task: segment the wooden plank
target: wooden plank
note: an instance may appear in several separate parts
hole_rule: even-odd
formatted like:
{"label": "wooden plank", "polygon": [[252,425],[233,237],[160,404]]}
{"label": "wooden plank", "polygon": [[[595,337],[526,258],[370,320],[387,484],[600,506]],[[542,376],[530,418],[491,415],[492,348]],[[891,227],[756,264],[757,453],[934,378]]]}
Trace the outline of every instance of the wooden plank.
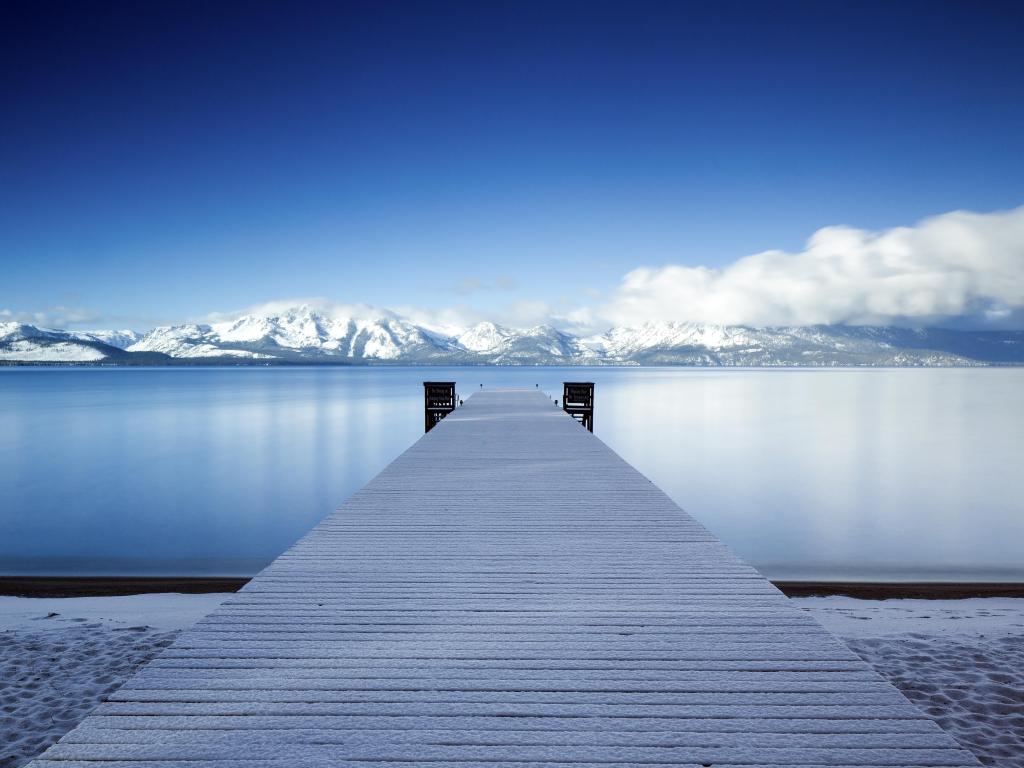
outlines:
{"label": "wooden plank", "polygon": [[175,642],[32,766],[317,766],[504,766],[676,765],[685,766],[974,766],[978,763],[908,701],[611,450],[536,391],[478,392],[221,607]]}

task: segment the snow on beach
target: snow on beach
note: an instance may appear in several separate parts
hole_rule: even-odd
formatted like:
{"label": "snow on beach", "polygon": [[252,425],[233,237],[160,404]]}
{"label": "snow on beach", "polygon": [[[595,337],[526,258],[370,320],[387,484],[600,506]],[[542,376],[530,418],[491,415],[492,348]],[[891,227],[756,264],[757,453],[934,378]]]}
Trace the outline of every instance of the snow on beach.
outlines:
{"label": "snow on beach", "polygon": [[[839,637],[987,765],[1024,768],[1024,599],[986,598],[960,600],[862,600],[845,597],[807,597],[794,600]],[[101,700],[175,639],[176,634],[218,606],[228,594],[149,594],[123,597],[41,598],[0,597],[0,768],[13,768],[28,762],[82,720]]]}
{"label": "snow on beach", "polygon": [[172,642],[177,633],[217,607],[229,594],[149,594],[117,597],[53,598],[0,597],[0,768],[12,768],[24,764],[50,746],[86,716],[108,694],[118,688],[132,674]]}
{"label": "snow on beach", "polygon": [[795,602],[810,613],[831,632],[844,640],[853,650],[986,765],[1024,768],[1024,598],[978,598],[954,600],[863,600],[840,596],[796,598]]}

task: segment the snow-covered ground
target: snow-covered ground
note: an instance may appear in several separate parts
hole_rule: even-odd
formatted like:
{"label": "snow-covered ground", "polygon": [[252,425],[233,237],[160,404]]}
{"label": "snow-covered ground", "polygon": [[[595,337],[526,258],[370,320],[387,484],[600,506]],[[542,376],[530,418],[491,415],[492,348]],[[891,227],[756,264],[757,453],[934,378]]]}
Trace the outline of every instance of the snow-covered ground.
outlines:
{"label": "snow-covered ground", "polygon": [[70,342],[56,342],[43,347],[31,340],[19,340],[8,343],[0,352],[0,360],[14,362],[95,362],[106,358],[104,353],[91,347]]}
{"label": "snow-covered ground", "polygon": [[229,594],[150,594],[118,597],[51,598],[21,598],[0,596],[0,768],[14,768],[35,757],[83,719],[100,701],[171,642],[178,632],[216,608]]}
{"label": "snow-covered ground", "polygon": [[[844,597],[810,597],[795,600],[913,700],[985,764],[1024,768],[1024,599],[992,598],[961,600],[861,600]],[[217,607],[228,595],[151,594],[122,597],[62,598],[0,598],[0,768],[19,767],[61,737],[136,670],[172,642],[177,633]]]}
{"label": "snow-covered ground", "polygon": [[982,598],[955,600],[860,600],[843,596],[796,598],[795,602],[806,610],[899,689],[984,764],[1014,768],[1024,768],[1024,598]]}
{"label": "snow-covered ground", "polygon": [[0,596],[0,631],[17,630],[31,631],[76,628],[88,625],[112,629],[136,629],[179,630],[188,627],[220,605],[230,594],[196,594],[155,593],[138,595],[105,597],[33,598]]}

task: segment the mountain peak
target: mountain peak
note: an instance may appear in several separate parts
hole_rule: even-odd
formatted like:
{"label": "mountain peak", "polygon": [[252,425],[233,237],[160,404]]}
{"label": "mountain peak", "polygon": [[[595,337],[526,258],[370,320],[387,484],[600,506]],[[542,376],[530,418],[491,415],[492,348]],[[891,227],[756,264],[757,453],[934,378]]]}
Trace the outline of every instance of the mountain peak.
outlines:
{"label": "mountain peak", "polygon": [[572,365],[576,364],[741,366],[936,365],[1024,364],[1024,331],[980,332],[884,327],[832,326],[757,328],[697,324],[688,322],[649,322],[633,327],[618,327],[584,340],[545,323],[526,329],[509,328],[490,321],[482,321],[454,336],[444,336],[391,313],[324,313],[307,303],[246,314],[225,322],[157,327],[142,336],[131,331],[61,331],[10,321],[0,323],[0,362],[153,362],[227,359],[236,362],[323,362],[348,363]]}

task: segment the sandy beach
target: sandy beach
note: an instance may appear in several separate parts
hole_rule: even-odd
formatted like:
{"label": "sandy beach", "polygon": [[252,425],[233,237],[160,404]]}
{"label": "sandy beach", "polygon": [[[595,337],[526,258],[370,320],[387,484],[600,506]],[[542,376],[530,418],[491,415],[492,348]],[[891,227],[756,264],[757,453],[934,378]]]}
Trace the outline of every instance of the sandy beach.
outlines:
{"label": "sandy beach", "polygon": [[[916,599],[866,600],[843,596],[794,598],[798,604],[839,637],[986,765],[1024,768],[1024,598]],[[146,595],[60,598],[0,597],[0,768],[14,768],[28,762],[73,727],[107,695],[174,640],[178,633],[218,606],[229,594],[153,594]]]}
{"label": "sandy beach", "polygon": [[1024,767],[1024,598],[978,598],[954,600],[863,600],[842,596],[795,598],[796,602],[836,635],[986,765]]}
{"label": "sandy beach", "polygon": [[177,634],[217,607],[229,594],[153,594],[111,597],[31,598],[0,596],[0,768],[13,768],[24,764],[58,740],[137,670],[173,641]]}

